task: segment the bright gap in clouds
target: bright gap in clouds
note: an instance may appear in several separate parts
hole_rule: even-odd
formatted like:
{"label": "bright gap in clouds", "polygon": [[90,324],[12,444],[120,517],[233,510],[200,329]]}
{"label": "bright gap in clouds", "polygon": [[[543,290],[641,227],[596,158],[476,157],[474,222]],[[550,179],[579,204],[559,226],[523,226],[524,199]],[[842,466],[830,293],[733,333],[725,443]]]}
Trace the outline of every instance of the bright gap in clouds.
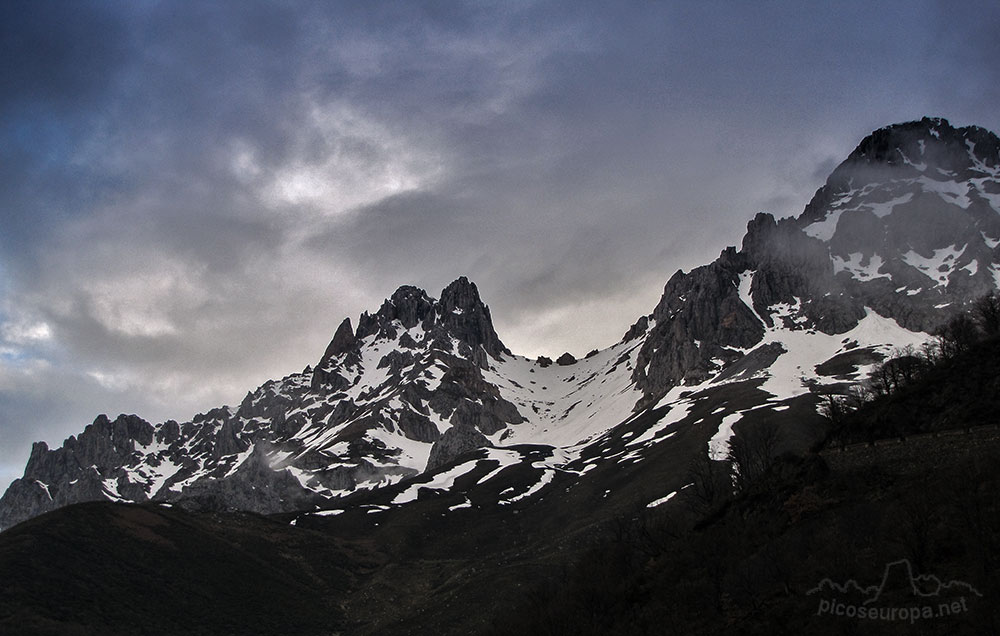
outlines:
{"label": "bright gap in clouds", "polygon": [[294,137],[292,154],[295,158],[273,170],[272,174],[263,176],[252,152],[244,148],[237,152],[234,163],[244,178],[254,177],[259,183],[261,201],[269,208],[315,209],[325,216],[341,214],[403,192],[431,187],[435,177],[442,173],[441,159],[432,152],[418,147],[404,136],[344,103],[321,104],[313,102],[307,107],[308,113]]}

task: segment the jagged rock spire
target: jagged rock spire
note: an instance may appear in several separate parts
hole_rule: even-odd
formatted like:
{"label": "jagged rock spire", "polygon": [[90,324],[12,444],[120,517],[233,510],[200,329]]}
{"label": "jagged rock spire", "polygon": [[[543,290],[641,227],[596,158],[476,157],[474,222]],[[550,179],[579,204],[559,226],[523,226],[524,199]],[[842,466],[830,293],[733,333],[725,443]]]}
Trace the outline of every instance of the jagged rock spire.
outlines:
{"label": "jagged rock spire", "polygon": [[339,326],[332,340],[328,346],[318,366],[323,367],[328,363],[330,359],[336,356],[341,355],[355,349],[357,345],[357,340],[354,333],[350,318],[345,318]]}
{"label": "jagged rock spire", "polygon": [[481,300],[477,287],[463,275],[446,287],[441,294],[441,299],[437,306],[441,324],[454,336],[472,347],[481,346],[490,355],[496,357],[503,353],[510,353],[500,340],[494,329],[489,309]]}
{"label": "jagged rock spire", "polygon": [[433,299],[422,289],[408,285],[401,286],[386,300],[374,315],[365,312],[361,315],[356,333],[349,335],[350,321],[343,322],[327,349],[320,367],[332,357],[348,351],[356,347],[359,341],[371,335],[378,335],[393,338],[397,336],[395,323],[407,330],[419,325],[427,332],[438,331],[450,335],[473,349],[481,345],[488,355],[496,357],[503,353],[510,353],[500,340],[494,328],[488,306],[482,300],[475,284],[466,277],[461,276],[442,290],[440,300]]}
{"label": "jagged rock spire", "polygon": [[[386,300],[375,314],[363,313],[360,317],[357,330],[352,332],[350,319],[342,321],[313,374],[312,384],[315,388],[322,385],[338,390],[345,386],[346,378],[330,365],[334,358],[358,351],[362,340],[371,336],[389,339],[399,337],[399,327],[409,330],[419,325],[426,332],[425,341],[433,347],[451,351],[452,339],[459,341],[459,355],[473,361],[484,369],[487,365],[487,355],[496,358],[510,352],[499,338],[494,328],[489,308],[482,300],[475,284],[463,275],[442,290],[440,301],[433,299],[422,289],[409,285],[401,286]],[[408,337],[408,342],[400,341],[403,348],[412,348],[417,345]]]}

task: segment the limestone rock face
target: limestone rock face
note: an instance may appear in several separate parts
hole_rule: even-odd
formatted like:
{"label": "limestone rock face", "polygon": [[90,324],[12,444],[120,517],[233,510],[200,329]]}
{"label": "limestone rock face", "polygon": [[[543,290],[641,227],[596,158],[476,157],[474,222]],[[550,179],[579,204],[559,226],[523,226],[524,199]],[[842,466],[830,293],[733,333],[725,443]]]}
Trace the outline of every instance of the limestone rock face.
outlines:
{"label": "limestone rock face", "polygon": [[447,463],[462,454],[476,449],[491,446],[489,440],[472,426],[463,424],[454,426],[444,433],[440,440],[435,443],[431,450],[428,462],[428,470],[432,470]]}
{"label": "limestone rock face", "polygon": [[357,345],[357,340],[353,331],[350,318],[345,318],[338,328],[324,355],[318,366],[324,366],[331,358],[348,353],[356,349]]}
{"label": "limestone rock face", "polygon": [[397,321],[403,329],[410,329],[432,317],[434,312],[434,303],[424,290],[409,285],[399,287],[383,304],[376,315],[362,314],[356,335],[358,339],[381,333],[388,333],[395,330],[393,323]]}
{"label": "limestone rock face", "polygon": [[471,427],[486,435],[491,435],[511,425],[519,424],[525,420],[513,404],[503,398],[496,386],[489,383],[484,379],[481,371],[476,365],[461,361],[453,361],[451,367],[442,378],[438,390],[430,400],[428,406],[442,417],[450,418],[453,423]]}
{"label": "limestone rock face", "polygon": [[199,510],[228,511],[239,510],[266,514],[297,509],[307,509],[322,501],[321,497],[303,488],[301,483],[286,470],[275,470],[271,468],[272,461],[268,454],[268,444],[257,444],[250,456],[233,472],[224,479],[200,480],[185,488],[178,500],[186,507]]}
{"label": "limestone rock face", "polygon": [[[0,529],[9,527],[34,516],[76,502],[123,496],[135,501],[147,500],[149,494],[144,489],[131,487],[122,468],[141,454],[138,450],[153,443],[154,426],[134,415],[121,415],[113,421],[101,414],[79,435],[68,438],[62,447],[50,450],[44,442],[34,443],[23,477],[14,481],[0,500]],[[126,493],[119,493],[119,485],[124,486]]]}
{"label": "limestone rock face", "polygon": [[453,335],[472,348],[480,347],[491,356],[495,357],[511,353],[500,340],[494,329],[489,309],[481,300],[476,285],[465,277],[461,277],[442,290],[441,299],[437,307],[439,321],[444,330]]}
{"label": "limestone rock face", "polygon": [[677,271],[665,285],[664,293],[652,316],[654,322],[640,350],[633,375],[634,382],[647,393],[647,399],[639,408],[655,401],[681,381],[698,382],[706,378],[714,366],[713,360],[731,361],[742,355],[736,350],[752,346],[761,339],[765,330],[760,319],[741,299],[739,293],[739,275],[746,261],[730,251],[714,263],[698,268],[687,274]]}

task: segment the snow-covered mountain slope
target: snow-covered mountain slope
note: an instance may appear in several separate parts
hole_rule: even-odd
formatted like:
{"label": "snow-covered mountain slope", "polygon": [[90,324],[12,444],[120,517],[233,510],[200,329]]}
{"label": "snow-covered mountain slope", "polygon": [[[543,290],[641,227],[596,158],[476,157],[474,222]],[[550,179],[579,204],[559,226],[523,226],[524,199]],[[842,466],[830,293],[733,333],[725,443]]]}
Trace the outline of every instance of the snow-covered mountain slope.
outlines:
{"label": "snow-covered mountain slope", "polygon": [[611,492],[625,475],[642,480],[647,465],[671,491],[650,493],[651,503],[668,501],[693,453],[722,454],[732,432],[767,420],[781,425],[784,448],[802,448],[823,433],[817,410],[821,394],[842,390],[895,348],[923,343],[929,330],[1000,282],[1000,143],[993,134],[978,128],[956,129],[938,118],[876,130],[838,167],[798,218],[779,220],[762,213],[750,222],[741,249],[727,248],[712,264],[672,275],[654,312],[639,319],[617,344],[581,359],[531,360],[512,354],[498,337],[476,286],[463,276],[443,290],[438,300],[413,287],[401,287],[373,314],[342,322],[317,366],[258,387],[236,407],[221,407],[182,423],[150,424],[135,416],[101,417],[58,449],[35,444],[23,478],[14,482],[0,501],[0,528],[69,503],[97,499],[178,501],[191,506],[271,512],[302,511],[303,517],[389,511],[428,496],[448,497],[450,513],[482,505],[524,505],[587,483],[587,492]]}

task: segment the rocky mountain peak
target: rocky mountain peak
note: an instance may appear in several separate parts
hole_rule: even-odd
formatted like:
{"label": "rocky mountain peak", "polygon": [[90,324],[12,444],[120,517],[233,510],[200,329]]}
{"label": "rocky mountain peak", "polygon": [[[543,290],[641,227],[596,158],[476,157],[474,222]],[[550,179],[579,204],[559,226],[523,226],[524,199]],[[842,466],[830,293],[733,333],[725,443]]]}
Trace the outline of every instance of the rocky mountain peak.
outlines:
{"label": "rocky mountain peak", "polygon": [[830,177],[839,177],[840,172],[851,173],[863,166],[877,166],[908,167],[913,171],[923,171],[922,165],[939,168],[941,173],[950,172],[956,175],[985,166],[996,168],[1000,163],[1000,141],[992,132],[975,126],[955,128],[946,119],[926,117],[920,120],[891,125],[877,130],[866,137]]}
{"label": "rocky mountain peak", "polygon": [[[979,127],[956,128],[943,118],[925,118],[884,127],[869,134],[830,176],[798,218],[777,219],[763,211],[750,221],[740,251],[726,250],[710,265],[675,274],[668,282],[639,355],[633,379],[648,395],[641,407],[681,383],[699,382],[728,363],[734,352],[749,349],[773,329],[810,330],[832,335],[851,331],[871,310],[911,330],[928,331],[977,297],[994,289],[1000,276],[1000,138]],[[638,325],[625,338],[636,337],[647,325]]]}
{"label": "rocky mountain peak", "polygon": [[935,182],[968,182],[975,179],[994,179],[1000,169],[1000,139],[994,133],[976,126],[954,128],[946,119],[926,117],[920,120],[896,124],[876,130],[862,140],[852,153],[831,173],[824,186],[819,189],[800,217],[800,222],[809,223],[821,218],[831,205],[846,194],[920,178]]}
{"label": "rocky mountain peak", "polygon": [[[946,313],[957,311],[976,297],[995,289],[1000,256],[1000,141],[994,133],[978,127],[955,128],[944,119],[928,118],[881,128],[867,136],[818,191],[799,218],[784,221],[787,230],[779,241],[750,241],[771,251],[790,249],[813,254],[809,261],[817,266],[819,275],[811,275],[812,291],[850,297],[912,329],[927,330],[942,322]],[[764,236],[767,232],[749,232],[747,238]],[[830,272],[837,279],[830,285]]]}
{"label": "rocky mountain peak", "polygon": [[446,287],[441,294],[441,299],[437,307],[442,325],[453,335],[473,348],[480,346],[490,355],[496,357],[504,353],[510,353],[500,340],[494,329],[489,309],[480,298],[476,285],[463,276]]}
{"label": "rocky mountain peak", "polygon": [[350,318],[345,318],[339,326],[332,340],[328,346],[318,366],[322,367],[326,366],[333,357],[347,353],[353,350],[357,347],[357,342]]}
{"label": "rocky mountain peak", "polygon": [[475,310],[483,304],[479,294],[477,286],[466,277],[462,275],[442,290],[440,304],[447,312],[455,309],[470,310]]}
{"label": "rocky mountain peak", "polygon": [[428,342],[435,341],[447,342],[450,336],[469,348],[469,353],[473,354],[480,345],[486,353],[494,357],[509,352],[496,334],[488,306],[482,300],[475,284],[463,275],[442,290],[440,300],[433,299],[422,289],[408,285],[400,286],[373,316],[365,312],[360,318],[358,328],[352,340],[344,330],[350,327],[342,324],[328,350],[331,356],[324,356],[324,361],[355,346],[357,342],[372,335],[388,339],[396,339],[399,326],[406,330],[419,326],[430,335]]}
{"label": "rocky mountain peak", "polygon": [[[440,301],[432,298],[422,289],[408,285],[401,286],[386,300],[375,314],[362,313],[356,332],[352,331],[350,319],[346,319],[341,323],[320,361],[311,372],[311,386],[315,389],[322,387],[335,391],[345,389],[349,383],[347,368],[354,367],[361,362],[363,344],[398,340],[399,351],[389,354],[381,363],[398,370],[414,359],[414,350],[421,349],[453,353],[485,369],[491,356],[495,359],[510,352],[496,334],[488,306],[482,300],[475,284],[463,275],[442,290]],[[422,334],[409,331],[418,327]],[[366,341],[372,335],[375,341]]]}
{"label": "rocky mountain peak", "polygon": [[382,305],[375,315],[370,315],[366,312],[360,317],[356,338],[362,339],[368,336],[386,332],[393,321],[398,321],[404,329],[409,329],[423,323],[434,316],[434,300],[422,289],[408,285],[403,285],[398,288]]}
{"label": "rocky mountain peak", "polygon": [[920,120],[896,124],[876,130],[861,141],[858,146],[841,165],[847,166],[883,164],[893,166],[905,165],[933,148],[953,148],[960,144],[960,134],[946,119],[926,117]]}

